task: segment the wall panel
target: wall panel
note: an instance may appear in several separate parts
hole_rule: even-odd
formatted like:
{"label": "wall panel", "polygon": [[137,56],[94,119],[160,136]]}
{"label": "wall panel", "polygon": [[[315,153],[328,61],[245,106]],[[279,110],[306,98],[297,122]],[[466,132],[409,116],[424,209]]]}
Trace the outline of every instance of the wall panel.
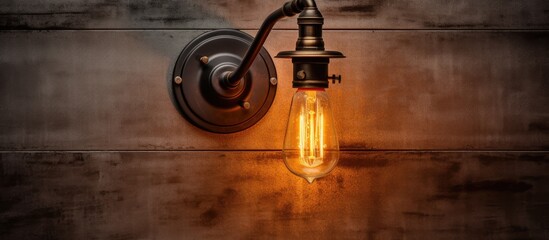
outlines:
{"label": "wall panel", "polygon": [[[279,79],[278,92],[271,110],[258,124],[243,132],[226,135],[211,134],[196,128],[182,118],[172,103],[169,88],[174,63],[181,49],[195,37],[210,29],[238,28],[253,35],[265,17],[285,1],[248,0],[48,0],[0,0],[0,192],[0,239],[253,239],[264,238],[289,239],[549,239],[549,157],[549,0],[474,0],[439,1],[429,0],[316,0],[326,19],[324,35],[327,48],[345,52],[347,59],[331,60],[330,73],[343,74],[343,83],[329,87],[343,154],[336,170],[311,184],[291,174],[282,163],[281,149],[292,93],[290,77],[291,61],[275,59]],[[270,54],[292,49],[297,36],[295,18],[280,21],[265,44]]]}
{"label": "wall panel", "polygon": [[[270,1],[254,0],[203,0],[199,1],[189,0],[134,0],[130,1],[112,0],[94,0],[84,1],[62,0],[35,1],[30,0],[5,0],[0,3],[0,29],[131,29],[154,28],[219,28],[223,27],[257,29],[264,18],[272,11],[282,6],[285,0]],[[490,0],[468,0],[448,1],[426,0],[317,0],[318,5],[326,19],[325,26],[329,28],[348,29],[547,29],[549,25],[549,3],[544,0],[517,1],[509,0],[494,1]],[[277,28],[296,28],[295,19],[288,19],[278,23]]]}
{"label": "wall panel", "polygon": [[215,238],[247,239],[268,238],[291,239],[497,239],[545,239],[549,237],[548,221],[549,185],[547,152],[346,152],[332,174],[310,184],[287,171],[278,152],[21,152],[15,153],[5,152],[0,155],[0,183],[2,210],[0,214],[0,239],[192,239]]}
{"label": "wall panel", "polygon": [[[332,99],[342,147],[348,149],[520,149],[543,150],[549,146],[548,84],[549,68],[549,34],[545,32],[505,32],[389,31],[373,32],[351,31],[326,31],[327,47],[340,50],[348,56],[343,60],[332,60],[331,72],[344,74],[342,84],[332,86],[328,91]],[[207,133],[192,126],[180,116],[170,99],[169,83],[174,62],[184,45],[203,31],[17,31],[0,33],[0,107],[0,148],[7,150],[121,150],[280,149],[292,94],[290,60],[275,59],[280,83],[275,103],[265,118],[252,128],[238,134],[220,135]],[[265,45],[272,55],[292,48],[296,33],[292,31],[274,31]]]}

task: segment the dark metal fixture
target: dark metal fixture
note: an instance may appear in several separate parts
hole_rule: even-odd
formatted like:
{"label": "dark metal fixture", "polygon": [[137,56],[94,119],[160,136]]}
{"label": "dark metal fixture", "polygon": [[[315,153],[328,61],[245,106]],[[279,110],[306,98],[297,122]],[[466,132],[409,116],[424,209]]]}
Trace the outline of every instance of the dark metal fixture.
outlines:
{"label": "dark metal fixture", "polygon": [[255,38],[237,30],[227,29],[210,31],[199,36],[193,40],[184,48],[175,65],[172,86],[177,106],[186,119],[195,125],[207,131],[218,133],[231,133],[241,131],[255,124],[266,114],[274,99],[278,82],[275,66],[268,52],[262,46],[276,22],[280,19],[298,14],[299,35],[295,51],[282,51],[275,57],[284,58],[291,58],[294,66],[293,77],[293,88],[328,88],[329,79],[341,81],[341,76],[329,76],[328,71],[329,58],[344,58],[343,54],[336,51],[325,51],[322,33],[323,17],[319,11],[314,0],[294,0],[285,3],[282,7],[271,13],[264,21]]}

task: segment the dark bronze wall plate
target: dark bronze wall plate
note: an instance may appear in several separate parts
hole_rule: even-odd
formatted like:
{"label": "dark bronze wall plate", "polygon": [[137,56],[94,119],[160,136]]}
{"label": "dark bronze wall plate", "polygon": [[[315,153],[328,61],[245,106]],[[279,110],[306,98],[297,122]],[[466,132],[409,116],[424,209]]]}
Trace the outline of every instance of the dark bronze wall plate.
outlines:
{"label": "dark bronze wall plate", "polygon": [[237,30],[225,29],[211,31],[203,34],[194,39],[184,48],[176,62],[171,86],[176,100],[176,105],[184,117],[194,125],[208,131],[218,133],[231,133],[241,131],[250,127],[260,120],[267,112],[274,100],[276,92],[277,81],[276,69],[271,57],[263,47],[245,77],[235,86],[227,86],[223,81],[223,74],[234,71],[241,62],[253,39],[250,35]]}

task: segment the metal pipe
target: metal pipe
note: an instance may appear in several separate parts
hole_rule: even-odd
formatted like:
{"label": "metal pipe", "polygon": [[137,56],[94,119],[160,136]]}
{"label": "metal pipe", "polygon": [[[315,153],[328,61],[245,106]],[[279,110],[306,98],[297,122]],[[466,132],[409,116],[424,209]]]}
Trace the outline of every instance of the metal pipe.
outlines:
{"label": "metal pipe", "polygon": [[290,17],[302,12],[305,7],[315,3],[311,0],[293,0],[287,2],[280,8],[271,13],[264,21],[252,43],[246,53],[241,63],[234,72],[230,72],[225,75],[224,84],[229,87],[233,87],[237,86],[239,82],[246,74],[253,63],[257,55],[260,51],[270,32],[278,20],[286,17]]}

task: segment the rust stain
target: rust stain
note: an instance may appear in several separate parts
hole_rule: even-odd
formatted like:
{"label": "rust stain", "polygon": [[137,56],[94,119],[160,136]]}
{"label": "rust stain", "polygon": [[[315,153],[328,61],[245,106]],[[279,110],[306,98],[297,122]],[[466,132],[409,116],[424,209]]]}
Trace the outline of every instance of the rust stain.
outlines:
{"label": "rust stain", "polygon": [[448,176],[449,175],[453,175],[457,173],[461,170],[461,163],[459,162],[451,162],[447,169]]}
{"label": "rust stain", "polygon": [[0,186],[5,187],[13,187],[18,186],[23,184],[25,180],[24,176],[20,174],[14,174],[2,174],[0,180]]}
{"label": "rust stain", "polygon": [[167,182],[167,183],[172,184],[177,183],[181,183],[183,182],[183,178],[180,176],[170,176],[172,177],[168,177]]}
{"label": "rust stain", "polygon": [[539,164],[546,163],[549,158],[549,155],[543,154],[522,154],[517,157],[516,155],[509,155],[511,154],[504,155],[500,154],[496,155],[486,154],[480,154],[478,157],[479,160],[483,165],[500,164],[503,162],[514,161],[519,161],[517,162],[523,161],[537,163]]}
{"label": "rust stain", "polygon": [[[22,159],[26,159],[26,164],[39,165],[49,165],[54,166],[58,165],[75,166],[82,166],[90,159],[90,154],[78,153],[67,154],[59,153],[48,154],[48,155],[40,153],[26,153]],[[48,159],[43,159],[47,156]]]}
{"label": "rust stain", "polygon": [[489,28],[494,27],[496,26],[492,24],[472,23],[463,23],[459,24],[443,23],[433,22],[427,21],[423,23],[425,28],[433,28],[454,29],[461,29],[466,28],[464,29],[473,28],[481,28],[479,29],[485,28]]}
{"label": "rust stain", "polygon": [[237,191],[231,188],[225,188],[222,195],[218,196],[217,201],[218,205],[224,207],[228,205],[234,201],[236,197],[237,193]]}
{"label": "rust stain", "polygon": [[286,202],[280,207],[275,209],[276,216],[281,219],[290,219],[293,217],[294,209],[293,204],[290,202]]}
{"label": "rust stain", "polygon": [[341,159],[338,163],[338,167],[347,168],[357,169],[360,168],[379,168],[386,167],[389,163],[387,159]]}
{"label": "rust stain", "polygon": [[549,133],[549,121],[535,121],[528,124],[528,131],[541,132],[545,133]]}
{"label": "rust stain", "polygon": [[200,221],[201,225],[209,227],[213,226],[218,224],[220,220],[220,215],[218,211],[214,208],[213,207],[203,212],[200,216]]}
{"label": "rust stain", "polygon": [[440,214],[430,214],[419,212],[410,211],[407,211],[403,212],[403,215],[408,216],[421,218],[430,217],[444,217],[444,215]]}
{"label": "rust stain", "polygon": [[[200,218],[200,226],[210,227],[214,226],[220,223],[223,219],[223,217],[227,210],[230,204],[234,202],[238,193],[235,189],[229,188],[225,188],[222,194],[218,196],[215,202],[205,211],[201,213]],[[201,204],[198,201],[197,204]]]}
{"label": "rust stain", "polygon": [[509,192],[518,193],[527,191],[531,189],[533,185],[526,182],[521,181],[505,180],[487,180],[485,181],[479,181],[475,182],[471,181],[464,184],[456,185],[452,186],[451,189],[454,192]]}
{"label": "rust stain", "polygon": [[549,155],[547,154],[523,154],[518,157],[518,160],[532,162],[539,164],[546,164],[549,159]]}
{"label": "rust stain", "polygon": [[432,196],[427,199],[428,202],[438,201],[442,201],[457,200],[459,199],[459,195],[455,193],[453,194],[436,194]]}
{"label": "rust stain", "polygon": [[361,5],[343,6],[338,9],[342,12],[353,12],[368,13],[372,13],[376,11],[376,5],[370,4],[363,4],[365,5]]}
{"label": "rust stain", "polygon": [[42,220],[47,219],[53,220],[55,219],[59,219],[62,217],[62,213],[61,209],[53,207],[46,207],[40,208],[33,209],[29,212],[25,214],[11,217],[7,217],[0,220],[0,234],[5,234],[9,233],[16,228],[24,226],[32,225],[36,224]]}
{"label": "rust stain", "polygon": [[340,174],[339,173],[336,177],[336,179],[337,185],[339,189],[343,189],[345,188],[344,185],[344,177]]}
{"label": "rust stain", "polygon": [[485,154],[482,154],[478,156],[479,161],[484,165],[489,165],[493,163],[497,163],[502,161],[505,160],[510,160],[505,157],[500,155],[497,156]]}

